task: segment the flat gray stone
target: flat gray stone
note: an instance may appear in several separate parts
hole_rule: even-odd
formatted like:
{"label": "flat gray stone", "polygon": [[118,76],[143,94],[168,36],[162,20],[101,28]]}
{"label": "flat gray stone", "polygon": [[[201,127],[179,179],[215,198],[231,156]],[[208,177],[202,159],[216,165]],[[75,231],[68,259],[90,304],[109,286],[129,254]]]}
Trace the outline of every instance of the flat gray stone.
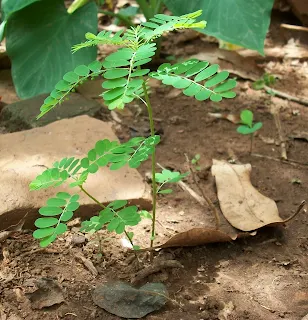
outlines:
{"label": "flat gray stone", "polygon": [[8,105],[3,108],[0,117],[0,124],[5,127],[7,132],[14,132],[44,126],[55,121],[63,119],[72,118],[77,116],[86,114],[90,116],[94,116],[102,106],[102,105],[92,99],[88,99],[77,93],[73,93],[69,95],[69,100],[64,101],[61,105],[57,106],[40,119],[36,121],[36,117],[39,113],[40,108],[48,94],[39,95],[33,98],[22,100]]}
{"label": "flat gray stone", "polygon": [[[49,197],[53,197],[57,192],[62,191],[73,193],[80,193],[80,202],[81,206],[77,211],[75,216],[89,217],[97,213],[99,207],[89,198],[85,194],[81,193],[79,188],[69,188],[67,184],[58,187],[29,192],[29,183],[45,170],[45,166],[50,168],[54,162],[65,157],[71,157],[82,158],[89,150],[93,148],[96,142],[101,139],[118,140],[112,129],[111,123],[106,123],[85,115],[69,119],[57,121],[44,127],[13,133],[4,134],[0,135],[1,156],[0,161],[0,231],[15,224],[26,214],[28,214],[25,227],[32,227],[34,221],[38,216],[38,209],[44,205]],[[101,168],[96,174],[90,175],[84,186],[86,190],[101,202],[105,204],[118,199],[128,200],[145,209],[151,209],[151,200],[149,188],[137,170],[126,166],[113,172],[106,167]]]}
{"label": "flat gray stone", "polygon": [[97,286],[92,295],[93,300],[95,304],[109,312],[120,317],[132,319],[133,318],[139,319],[152,312],[161,309],[167,301],[168,297],[168,293],[165,287],[162,283],[148,283],[140,288],[137,289],[123,282],[115,282]]}

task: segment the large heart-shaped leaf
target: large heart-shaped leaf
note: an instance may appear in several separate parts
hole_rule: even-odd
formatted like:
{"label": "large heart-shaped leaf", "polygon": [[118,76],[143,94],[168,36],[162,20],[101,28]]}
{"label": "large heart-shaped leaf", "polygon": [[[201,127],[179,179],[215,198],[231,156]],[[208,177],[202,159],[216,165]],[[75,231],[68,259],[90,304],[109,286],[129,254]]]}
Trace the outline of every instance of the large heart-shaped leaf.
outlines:
{"label": "large heart-shaped leaf", "polygon": [[89,3],[72,14],[67,13],[63,0],[47,0],[34,3],[13,14],[7,22],[7,51],[12,63],[12,74],[17,93],[22,98],[28,98],[43,93],[47,93],[51,91],[55,85],[62,77],[65,73],[72,70],[77,66],[83,64],[87,64],[94,60],[96,56],[96,49],[95,47],[82,50],[74,54],[71,54],[71,48],[74,44],[82,42],[86,32],[96,33],[97,29],[97,8],[94,2]]}
{"label": "large heart-shaped leaf", "polygon": [[213,36],[228,42],[255,50],[263,54],[264,40],[269,26],[271,11],[274,0],[260,0],[256,1],[238,0],[202,0],[186,1],[184,6],[182,1],[176,0],[164,0],[165,4],[172,13],[178,15],[186,14],[200,9],[204,10],[200,19],[207,21],[207,26],[204,30],[200,29],[199,31]]}
{"label": "large heart-shaped leaf", "polygon": [[39,0],[2,0],[1,9],[4,15],[4,18],[7,20],[9,16],[9,15],[22,9],[28,6],[34,2],[41,1]]}
{"label": "large heart-shaped leaf", "polygon": [[0,40],[1,42],[4,37],[4,33],[7,20],[11,14],[22,9],[23,8],[39,0],[2,0],[1,7],[1,12],[3,13],[2,20],[3,20],[0,26]]}

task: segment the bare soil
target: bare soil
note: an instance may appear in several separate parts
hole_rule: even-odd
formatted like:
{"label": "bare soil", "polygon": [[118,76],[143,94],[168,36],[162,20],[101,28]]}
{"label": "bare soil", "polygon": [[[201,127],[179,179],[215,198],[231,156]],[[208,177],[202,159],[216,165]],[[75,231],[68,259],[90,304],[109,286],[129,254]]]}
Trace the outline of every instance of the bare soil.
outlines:
{"label": "bare soil", "polygon": [[[307,106],[291,102],[251,89],[251,82],[239,81],[238,98],[217,103],[209,102],[199,102],[179,94],[169,87],[153,88],[152,99],[156,128],[162,135],[162,141],[157,150],[157,161],[165,167],[183,172],[187,171],[186,153],[191,159],[197,153],[201,155],[201,172],[198,176],[198,182],[217,207],[218,203],[214,182],[210,172],[212,159],[231,160],[235,158],[242,163],[250,163],[252,167],[252,184],[264,195],[275,200],[282,218],[287,218],[293,214],[302,200],[307,199],[308,174],[308,140],[289,138],[296,132],[307,132],[308,112]],[[163,309],[146,317],[147,320],[157,320],[161,319],[176,320],[226,319],[231,320],[274,320],[278,319],[299,320],[308,313],[308,217],[303,212],[284,227],[262,228],[255,236],[227,243],[212,244],[195,247],[165,249],[155,253],[156,259],[178,260],[185,269],[168,269],[148,277],[145,281],[162,282],[166,285],[171,299]],[[24,319],[28,320],[43,319],[98,319],[115,320],[119,318],[106,312],[92,303],[91,293],[96,284],[114,280],[131,281],[139,269],[148,265],[147,253],[138,254],[142,265],[138,267],[131,252],[123,247],[118,238],[102,233],[102,253],[96,237],[88,237],[77,243],[78,221],[67,234],[46,250],[40,250],[37,243],[27,231],[13,235],[2,244],[0,279],[0,319]],[[175,186],[173,194],[158,198],[158,236],[169,237],[179,225],[183,228],[214,226],[214,220],[208,209],[203,207],[187,193]],[[282,76],[275,87],[291,94],[305,96],[308,80],[302,69],[307,70],[307,62],[278,61],[266,66],[267,70]],[[266,157],[257,157],[249,154],[249,138],[236,133],[236,125],[226,120],[209,117],[208,112],[217,112],[238,114],[247,107],[254,112],[257,120],[263,122],[263,128],[254,137],[253,152]],[[43,310],[34,310],[25,294],[35,291],[35,281],[41,278],[55,279],[61,286],[65,302]],[[123,123],[114,125],[120,139],[125,140],[138,133],[146,134],[149,130],[146,119],[146,112],[141,104],[128,106],[133,113],[138,112],[136,117],[121,117]],[[271,110],[280,106],[280,117],[287,146],[288,162],[280,161],[281,151],[277,130]],[[96,277],[75,257],[78,253],[92,261],[99,273]],[[149,235],[149,225],[141,225],[140,242],[147,243]],[[197,52],[202,46],[199,38],[188,43]],[[150,162],[145,162],[139,170],[145,177],[150,168]],[[194,189],[192,178],[187,178],[186,183]],[[222,310],[230,313],[225,318],[222,314]],[[105,111],[97,117],[106,118]]]}

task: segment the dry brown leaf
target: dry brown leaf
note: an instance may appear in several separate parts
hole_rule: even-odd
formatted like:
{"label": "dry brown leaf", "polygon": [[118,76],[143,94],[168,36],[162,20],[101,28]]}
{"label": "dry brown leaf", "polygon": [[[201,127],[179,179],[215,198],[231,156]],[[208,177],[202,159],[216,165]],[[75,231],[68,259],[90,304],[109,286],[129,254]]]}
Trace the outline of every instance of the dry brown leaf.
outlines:
{"label": "dry brown leaf", "polygon": [[161,248],[174,247],[196,246],[205,244],[210,243],[223,242],[227,242],[235,240],[238,237],[236,236],[232,238],[227,234],[219,230],[207,228],[194,228],[187,231],[177,234],[171,238],[162,245],[160,246]]}
{"label": "dry brown leaf", "polygon": [[221,210],[225,217],[232,226],[243,231],[252,231],[273,223],[283,223],[283,221],[279,215],[275,201],[262,195],[258,190],[253,187],[250,180],[251,166],[250,164],[236,165],[224,161],[220,161],[213,159],[212,173],[215,178],[220,206]]}
{"label": "dry brown leaf", "polygon": [[209,48],[205,51],[189,57],[210,62],[212,64],[219,64],[221,69],[225,70],[241,78],[250,80],[255,81],[261,78],[264,74],[264,70],[257,65],[254,58],[241,56],[238,52],[225,50],[216,48]]}

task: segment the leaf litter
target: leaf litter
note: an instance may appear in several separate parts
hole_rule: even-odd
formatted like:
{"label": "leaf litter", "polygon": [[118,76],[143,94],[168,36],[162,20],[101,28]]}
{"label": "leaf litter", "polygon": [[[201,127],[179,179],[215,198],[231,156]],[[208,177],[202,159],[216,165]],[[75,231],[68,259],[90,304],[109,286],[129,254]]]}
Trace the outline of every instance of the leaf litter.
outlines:
{"label": "leaf litter", "polygon": [[[254,236],[258,229],[267,226],[275,226],[279,224],[284,224],[292,219],[301,212],[305,204],[304,200],[292,216],[285,220],[280,217],[275,201],[261,194],[251,183],[250,176],[252,168],[250,164],[232,164],[226,161],[222,161],[213,159],[212,174],[215,179],[220,209],[218,211],[220,215],[220,224],[219,228],[209,227],[192,227],[185,230],[181,230],[181,223],[176,225],[178,228],[172,236],[158,247],[163,248],[183,246],[194,246],[218,242],[229,242],[243,237]],[[197,197],[195,199],[204,205]]]}

